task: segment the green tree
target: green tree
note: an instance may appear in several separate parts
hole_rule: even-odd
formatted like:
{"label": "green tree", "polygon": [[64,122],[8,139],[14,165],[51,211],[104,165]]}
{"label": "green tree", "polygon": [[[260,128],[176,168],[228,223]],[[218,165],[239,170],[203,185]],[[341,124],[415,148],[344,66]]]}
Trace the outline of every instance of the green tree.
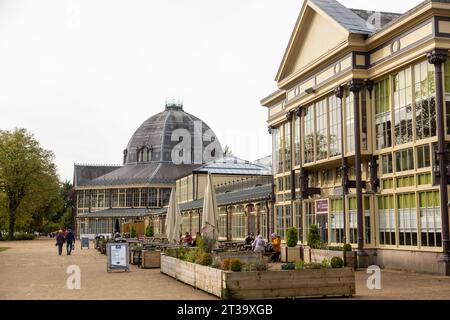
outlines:
{"label": "green tree", "polygon": [[9,226],[9,239],[13,241],[15,228],[25,229],[29,228],[37,223],[42,223],[47,217],[42,212],[58,211],[61,204],[59,195],[60,187],[55,165],[53,164],[54,157],[53,152],[43,149],[33,135],[24,129],[16,129],[12,131],[6,131],[0,130],[0,191],[3,195],[3,207],[6,208],[6,219]]}

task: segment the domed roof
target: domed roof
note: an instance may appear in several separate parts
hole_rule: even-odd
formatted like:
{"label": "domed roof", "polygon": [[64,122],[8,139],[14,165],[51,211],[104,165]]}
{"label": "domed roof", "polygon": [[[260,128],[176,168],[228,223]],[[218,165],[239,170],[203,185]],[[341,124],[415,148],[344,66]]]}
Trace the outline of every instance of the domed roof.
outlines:
{"label": "domed roof", "polygon": [[[202,155],[208,145],[214,142],[214,148],[209,147],[207,151],[212,150],[212,156],[215,156],[215,152],[222,152],[222,148],[219,141],[214,133],[206,123],[194,116],[184,111],[182,103],[166,103],[166,107],[164,111],[152,116],[143,123],[132,136],[124,152],[124,164],[141,163],[168,162],[172,163],[172,152],[177,145],[183,142],[183,146],[187,145],[190,149],[191,154],[190,158],[191,164],[201,164],[206,162],[202,159],[194,159],[194,149],[201,146],[202,150]],[[185,141],[183,137],[191,138]],[[178,152],[182,157],[182,152]],[[214,138],[207,138],[210,136]]]}

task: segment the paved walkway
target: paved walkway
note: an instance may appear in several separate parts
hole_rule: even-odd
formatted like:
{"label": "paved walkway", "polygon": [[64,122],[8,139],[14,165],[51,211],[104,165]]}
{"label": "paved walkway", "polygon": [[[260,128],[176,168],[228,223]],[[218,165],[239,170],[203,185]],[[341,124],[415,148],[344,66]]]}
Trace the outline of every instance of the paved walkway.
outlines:
{"label": "paved walkway", "polygon": [[[92,248],[80,250],[78,241],[75,253],[70,256],[58,256],[53,240],[36,240],[34,241],[0,242],[0,247],[9,247],[10,249],[0,252],[0,299],[115,299],[188,300],[195,299],[199,300],[216,299],[212,296],[161,274],[158,269],[140,269],[132,265],[129,273],[122,272],[106,273],[106,256],[102,255]],[[369,276],[365,271],[356,271],[356,299],[450,299],[450,277],[444,277],[387,270],[382,270],[381,290],[369,290],[366,286],[366,281]],[[67,276],[66,271],[69,265],[78,265],[81,270],[81,290],[67,290],[66,285]]]}
{"label": "paved walkway", "polygon": [[[101,254],[92,248],[80,250],[80,242],[76,242],[76,249],[71,256],[58,256],[54,240],[36,240],[32,241],[0,242],[0,247],[10,247],[7,251],[0,252],[0,299],[76,299],[135,300],[139,299],[162,300],[189,300],[194,299],[203,300],[216,298],[208,294],[186,285],[160,273],[159,269],[140,269],[132,264],[130,272],[116,271],[112,273],[107,273],[106,266],[106,256]],[[65,287],[68,276],[66,272],[68,265],[78,265],[81,270],[81,290],[69,290]]]}

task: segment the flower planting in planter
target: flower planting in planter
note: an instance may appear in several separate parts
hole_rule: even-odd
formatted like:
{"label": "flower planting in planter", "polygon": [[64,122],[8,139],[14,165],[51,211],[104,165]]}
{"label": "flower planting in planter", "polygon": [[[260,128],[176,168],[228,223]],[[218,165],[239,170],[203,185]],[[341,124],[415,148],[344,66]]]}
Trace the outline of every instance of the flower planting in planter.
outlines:
{"label": "flower planting in planter", "polygon": [[294,297],[351,296],[355,294],[355,279],[354,270],[349,268],[342,268],[343,262],[340,257],[320,263],[304,263],[301,259],[296,262],[283,265],[281,270],[268,270],[267,264],[262,258],[245,264],[240,259],[224,259],[220,262],[208,253],[200,249],[177,248],[166,251],[161,257],[161,272],[178,280],[224,299],[268,299]]}
{"label": "flower planting in planter", "polygon": [[294,262],[300,259],[304,260],[303,251],[303,247],[297,245],[298,241],[298,232],[297,228],[294,227],[290,228],[286,231],[286,247],[282,247],[281,254],[281,261],[286,262]]}

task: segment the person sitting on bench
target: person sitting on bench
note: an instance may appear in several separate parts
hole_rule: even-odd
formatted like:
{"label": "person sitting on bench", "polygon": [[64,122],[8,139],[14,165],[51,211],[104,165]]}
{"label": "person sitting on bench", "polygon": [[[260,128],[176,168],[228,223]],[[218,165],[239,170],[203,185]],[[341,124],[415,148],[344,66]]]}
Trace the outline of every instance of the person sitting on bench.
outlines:
{"label": "person sitting on bench", "polygon": [[281,237],[274,233],[271,236],[272,239],[271,242],[274,252],[271,259],[273,262],[277,262],[280,261],[281,249]]}

